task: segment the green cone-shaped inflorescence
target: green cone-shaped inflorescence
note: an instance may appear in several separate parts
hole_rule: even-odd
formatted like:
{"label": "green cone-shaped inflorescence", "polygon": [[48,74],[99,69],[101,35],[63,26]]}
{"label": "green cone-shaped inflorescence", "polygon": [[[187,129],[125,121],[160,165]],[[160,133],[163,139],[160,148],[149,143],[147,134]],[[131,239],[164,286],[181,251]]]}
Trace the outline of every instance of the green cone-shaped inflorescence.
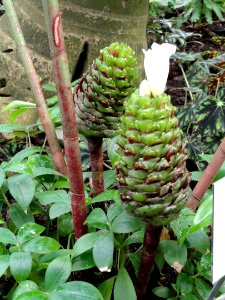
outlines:
{"label": "green cone-shaped inflorescence", "polygon": [[94,60],[92,65],[88,69],[86,73],[80,80],[75,91],[75,102],[77,115],[77,119],[80,132],[87,136],[106,137],[113,137],[117,132],[119,123],[119,119],[124,109],[124,99],[134,91],[134,83],[137,78],[137,64],[134,51],[128,46],[122,43],[114,43],[107,47],[101,50],[98,58]]}
{"label": "green cone-shaped inflorescence", "polygon": [[174,117],[175,107],[170,104],[170,97],[164,93],[154,98],[142,96],[136,91],[125,104],[125,114],[121,118],[121,138],[118,142],[119,147],[118,152],[121,157],[117,167],[120,195],[129,212],[155,225],[164,225],[173,220],[184,206],[189,192],[189,183],[190,179],[189,174],[186,168],[186,154],[181,136],[183,132],[178,127],[178,120]]}

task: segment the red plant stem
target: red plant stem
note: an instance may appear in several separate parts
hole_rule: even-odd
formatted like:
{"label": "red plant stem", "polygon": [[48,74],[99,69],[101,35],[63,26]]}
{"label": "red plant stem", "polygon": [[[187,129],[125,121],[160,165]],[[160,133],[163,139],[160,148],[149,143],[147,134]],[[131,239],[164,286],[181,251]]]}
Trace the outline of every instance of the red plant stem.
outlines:
{"label": "red plant stem", "polygon": [[150,224],[148,224],[145,231],[144,241],[142,253],[141,262],[138,275],[136,282],[135,288],[136,288],[137,299],[139,300],[143,300],[146,293],[146,292],[152,271],[155,259],[155,257],[158,246],[160,240],[160,236],[162,231],[163,226],[157,226]]}
{"label": "red plant stem", "polygon": [[33,93],[37,108],[38,114],[42,123],[49,145],[56,169],[63,174],[67,176],[67,168],[62,151],[60,146],[56,135],[54,126],[51,120],[48,110],[41,87],[31,58],[28,50],[26,44],[15,10],[13,5],[12,0],[3,0],[3,4],[5,9],[6,14],[9,20],[9,24],[11,28],[12,35],[15,41],[17,48],[18,53],[23,65],[30,84],[31,89]]}
{"label": "red plant stem", "polygon": [[192,193],[192,196],[188,202],[187,205],[188,208],[194,211],[198,208],[199,205],[201,200],[213,181],[216,175],[223,163],[225,159],[225,138],[224,138],[221,143],[214,155],[212,159],[204,171],[200,179],[194,189]]}
{"label": "red plant stem", "polygon": [[95,196],[104,191],[104,186],[103,159],[102,142],[102,138],[101,138],[92,137],[88,138],[88,143],[89,151],[91,159],[92,177],[93,192],[93,196]]}
{"label": "red plant stem", "polygon": [[55,78],[59,99],[59,103],[61,114],[64,139],[65,152],[67,161],[69,175],[71,202],[72,212],[75,231],[75,238],[77,239],[86,233],[86,228],[83,224],[86,218],[86,208],[83,179],[81,159],[80,153],[75,110],[73,98],[67,57],[64,40],[59,5],[57,0],[42,0],[45,15],[46,27],[47,28]]}

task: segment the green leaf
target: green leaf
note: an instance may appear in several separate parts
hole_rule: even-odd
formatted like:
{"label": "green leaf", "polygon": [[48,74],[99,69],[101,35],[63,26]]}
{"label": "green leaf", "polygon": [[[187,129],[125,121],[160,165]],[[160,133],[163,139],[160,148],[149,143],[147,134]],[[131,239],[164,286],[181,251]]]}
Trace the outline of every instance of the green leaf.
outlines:
{"label": "green leaf", "polygon": [[100,208],[96,208],[89,214],[84,223],[84,224],[94,228],[104,229],[106,228],[107,230],[108,226],[108,221],[105,212]]}
{"label": "green leaf", "polygon": [[93,258],[96,265],[101,272],[110,272],[112,267],[113,261],[114,246],[114,242],[113,235],[109,232],[105,232],[103,235],[98,238],[94,245],[93,250]]}
{"label": "green leaf", "polygon": [[130,300],[136,300],[137,298],[133,284],[131,279],[128,273],[125,268],[122,267],[119,271],[117,276],[116,279],[114,289],[114,299],[119,300],[129,299]]}
{"label": "green leaf", "polygon": [[178,245],[180,244],[176,241],[170,240],[164,240],[160,242],[160,244],[162,248],[164,253],[164,257],[167,263],[175,269],[178,270],[182,269],[182,268],[185,264],[187,260],[187,249],[186,245]]}
{"label": "green leaf", "polygon": [[4,244],[10,244],[15,245],[17,244],[17,240],[14,234],[8,229],[4,228],[0,228],[0,242]]}
{"label": "green leaf", "polygon": [[119,162],[121,157],[120,156],[117,151],[119,147],[117,143],[117,142],[121,137],[122,136],[118,135],[116,136],[109,141],[107,147],[108,156],[111,162],[113,167],[114,167],[117,162]]}
{"label": "green leaf", "polygon": [[208,236],[204,230],[201,229],[188,236],[188,241],[190,245],[190,248],[194,248],[198,251],[203,254],[209,251],[210,249],[210,241]]}
{"label": "green leaf", "polygon": [[188,294],[192,292],[193,288],[193,284],[192,277],[187,275],[183,273],[179,273],[177,277],[176,284],[177,289],[183,294]]}
{"label": "green leaf", "polygon": [[14,300],[32,300],[30,299],[35,300],[47,300],[49,299],[47,294],[43,292],[36,290],[30,290],[32,291],[27,291],[17,296]]}
{"label": "green leaf", "polygon": [[3,184],[5,179],[5,172],[2,170],[0,170],[0,188]]}
{"label": "green leaf", "polygon": [[78,256],[74,259],[72,267],[72,271],[74,272],[82,270],[85,270],[91,268],[95,266],[95,263],[93,259],[92,250],[89,250],[87,251],[79,256]]}
{"label": "green leaf", "polygon": [[36,153],[46,151],[44,148],[38,147],[36,147],[32,146],[34,147],[29,147],[24,149],[19,152],[10,160],[8,164],[12,165],[17,164],[21,162],[26,158]]}
{"label": "green leaf", "polygon": [[43,167],[36,167],[38,168],[34,168],[33,171],[33,177],[36,177],[46,175],[65,176],[59,172],[56,171],[52,169]]}
{"label": "green leaf", "polygon": [[212,288],[207,282],[200,278],[195,278],[195,282],[196,288],[199,294],[202,298],[203,299],[207,299],[208,296]]}
{"label": "green leaf", "polygon": [[31,176],[27,174],[21,174],[19,175],[13,176],[9,178],[8,179],[8,187],[11,194],[20,206],[25,210],[27,209],[33,198],[35,191],[35,185],[33,180]]}
{"label": "green leaf", "polygon": [[59,233],[61,236],[65,236],[69,234],[73,231],[74,228],[72,215],[69,213],[62,215],[59,220],[59,224],[58,227]]}
{"label": "green leaf", "polygon": [[45,229],[46,228],[38,224],[34,223],[27,223],[22,226],[21,227],[18,232],[17,237],[19,243],[21,244],[28,241],[34,237],[38,235],[44,231]]}
{"label": "green leaf", "polygon": [[208,195],[205,200],[201,203],[197,211],[194,219],[189,231],[191,233],[193,233],[198,230],[208,226],[212,224],[212,195]]}
{"label": "green leaf", "polygon": [[11,206],[9,210],[11,219],[13,223],[18,229],[24,224],[30,222],[34,223],[35,221],[33,216],[31,212],[29,211],[26,212],[26,214],[18,203],[11,205]]}
{"label": "green leaf", "polygon": [[24,280],[26,281],[23,281],[19,284],[14,293],[13,296],[12,300],[14,300],[20,295],[26,292],[31,291],[35,291],[33,290],[37,291],[39,289],[36,283],[32,281],[28,280]]}
{"label": "green leaf", "polygon": [[125,211],[115,218],[112,224],[112,229],[114,233],[127,233],[136,231],[139,229],[144,228],[145,224],[137,218],[133,216],[131,216]]}
{"label": "green leaf", "polygon": [[98,286],[98,290],[99,290],[104,299],[105,300],[111,300],[112,293],[113,289],[114,282],[116,277],[111,277],[113,278],[110,278],[106,280],[101,284]]}
{"label": "green leaf", "polygon": [[13,133],[15,131],[24,131],[22,132],[26,131],[26,126],[15,124],[0,124],[0,132],[3,133]]}
{"label": "green leaf", "polygon": [[118,195],[118,190],[108,190],[106,191],[101,193],[92,199],[91,203],[94,203],[107,201],[111,200],[118,201],[120,200],[119,193]]}
{"label": "green leaf", "polygon": [[111,204],[107,211],[107,216],[110,223],[119,215],[123,212],[124,208],[122,204],[120,203],[113,203],[115,204]]}
{"label": "green leaf", "polygon": [[157,287],[152,290],[153,293],[157,296],[161,298],[163,298],[168,299],[171,295],[171,290],[169,288],[162,286],[158,287]]}
{"label": "green leaf", "polygon": [[211,252],[208,253],[202,256],[200,260],[197,264],[197,269],[198,273],[204,277],[208,280],[211,281],[211,270],[212,260],[212,256]]}
{"label": "green leaf", "polygon": [[17,281],[19,282],[27,279],[30,274],[32,265],[32,258],[30,254],[31,253],[21,252],[15,252],[11,254],[10,259],[10,269],[13,276],[16,280]]}
{"label": "green leaf", "polygon": [[11,102],[2,109],[1,112],[10,111],[8,110],[13,110],[21,108],[34,108],[37,106],[33,103],[17,100],[15,100]]}
{"label": "green leaf", "polygon": [[194,171],[191,173],[192,175],[191,179],[194,181],[199,181],[201,177],[203,172],[198,171]]}
{"label": "green leaf", "polygon": [[79,256],[81,254],[92,248],[99,237],[107,231],[104,230],[100,230],[100,231],[89,233],[88,233],[84,235],[76,241],[76,242],[73,248],[73,257]]}
{"label": "green leaf", "polygon": [[92,285],[88,283],[80,281],[72,281],[74,282],[69,282],[61,285],[49,296],[48,300],[72,300],[70,299],[79,300],[104,300],[102,296],[98,290]]}
{"label": "green leaf", "polygon": [[18,109],[10,113],[9,117],[9,121],[10,123],[14,123],[15,119],[23,113],[27,111],[29,108],[21,108],[19,109]]}
{"label": "green leaf", "polygon": [[138,276],[138,272],[140,267],[141,259],[141,254],[139,253],[129,253],[127,254],[132,264],[135,271],[136,276]]}
{"label": "green leaf", "polygon": [[29,241],[23,245],[23,250],[27,252],[31,252],[43,254],[55,251],[59,249],[60,248],[60,244],[55,240],[52,238],[41,236],[36,236]]}
{"label": "green leaf", "polygon": [[144,232],[145,234],[144,230],[140,230],[142,231],[138,231],[129,236],[125,241],[124,240],[123,246],[129,245],[133,243],[143,243],[144,237]]}
{"label": "green leaf", "polygon": [[51,206],[49,211],[49,215],[50,219],[53,219],[65,214],[69,212],[71,212],[71,203],[69,202],[65,203],[56,203]]}
{"label": "green leaf", "polygon": [[42,89],[46,91],[52,92],[56,92],[56,87],[52,85],[44,84],[43,86],[42,84]]}
{"label": "green leaf", "polygon": [[53,203],[70,203],[70,197],[68,193],[64,190],[53,190],[55,191],[51,191],[39,192],[35,193],[35,198],[37,198],[42,205],[47,205]]}
{"label": "green leaf", "polygon": [[115,170],[106,170],[108,171],[104,171],[104,188],[105,190],[108,189],[111,185],[116,184],[117,180],[116,182],[116,175]]}
{"label": "green leaf", "polygon": [[0,255],[0,277],[3,275],[9,266],[10,259],[10,255]]}
{"label": "green leaf", "polygon": [[69,249],[59,249],[59,250],[52,252],[50,252],[41,256],[39,259],[40,264],[48,264],[56,258],[59,257],[63,256],[67,256],[71,254],[71,250]]}
{"label": "green leaf", "polygon": [[45,278],[45,289],[48,291],[52,291],[57,288],[59,284],[65,283],[66,281],[69,277],[71,273],[71,261],[69,256],[62,256],[54,259],[49,265],[46,271]]}

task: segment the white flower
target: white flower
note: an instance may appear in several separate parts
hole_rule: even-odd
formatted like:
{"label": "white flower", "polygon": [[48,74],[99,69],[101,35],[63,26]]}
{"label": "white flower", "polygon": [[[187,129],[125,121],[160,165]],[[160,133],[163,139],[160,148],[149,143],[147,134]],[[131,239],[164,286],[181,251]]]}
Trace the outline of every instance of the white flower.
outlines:
{"label": "white flower", "polygon": [[176,46],[168,43],[164,43],[160,45],[156,43],[153,43],[150,50],[149,48],[147,51],[143,50],[144,56],[145,54],[144,61],[144,66],[148,84],[142,82],[139,91],[140,95],[146,95],[147,88],[148,86],[149,91],[148,95],[152,94],[153,96],[157,96],[163,93],[165,89],[169,71],[169,59],[171,55],[175,53],[176,49]]}

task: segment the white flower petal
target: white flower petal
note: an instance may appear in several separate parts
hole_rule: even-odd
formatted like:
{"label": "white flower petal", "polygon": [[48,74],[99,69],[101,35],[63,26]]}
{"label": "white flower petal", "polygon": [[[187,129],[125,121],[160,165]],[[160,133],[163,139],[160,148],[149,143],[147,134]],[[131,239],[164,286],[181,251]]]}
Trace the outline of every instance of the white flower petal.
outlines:
{"label": "white flower petal", "polygon": [[148,82],[146,79],[142,81],[139,88],[139,95],[142,96],[150,96],[151,94],[150,87]]}

